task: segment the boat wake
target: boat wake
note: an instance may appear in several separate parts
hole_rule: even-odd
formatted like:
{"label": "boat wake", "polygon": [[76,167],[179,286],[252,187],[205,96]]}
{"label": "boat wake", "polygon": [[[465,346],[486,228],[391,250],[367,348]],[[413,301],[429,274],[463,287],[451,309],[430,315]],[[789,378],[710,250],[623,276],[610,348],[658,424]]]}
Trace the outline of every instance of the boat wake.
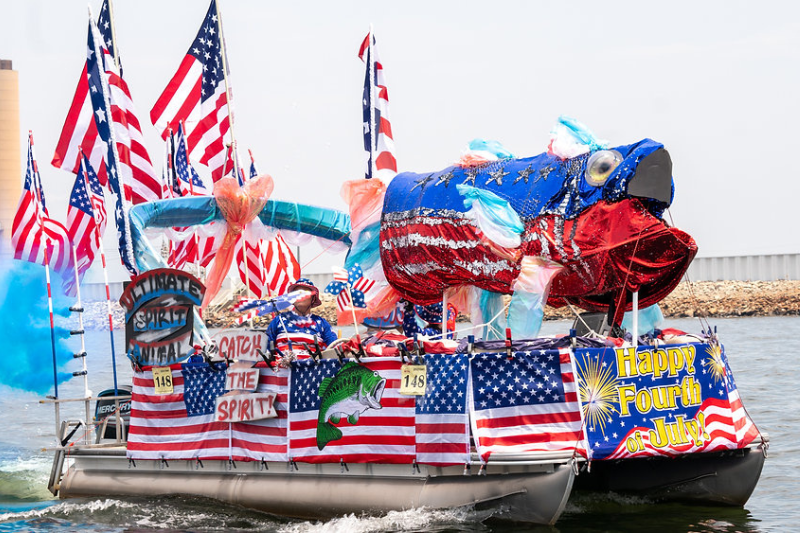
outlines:
{"label": "boat wake", "polygon": [[6,505],[0,509],[8,512],[0,512],[0,532],[26,530],[83,529],[91,531],[135,529],[166,529],[172,531],[261,531],[275,533],[352,533],[430,531],[439,531],[451,529],[474,531],[489,531],[481,522],[490,516],[490,512],[478,512],[468,509],[435,510],[415,509],[378,516],[359,516],[351,515],[326,521],[300,521],[281,518],[208,499],[181,496],[153,499],[77,499],[49,504],[45,502],[22,506],[18,504]]}

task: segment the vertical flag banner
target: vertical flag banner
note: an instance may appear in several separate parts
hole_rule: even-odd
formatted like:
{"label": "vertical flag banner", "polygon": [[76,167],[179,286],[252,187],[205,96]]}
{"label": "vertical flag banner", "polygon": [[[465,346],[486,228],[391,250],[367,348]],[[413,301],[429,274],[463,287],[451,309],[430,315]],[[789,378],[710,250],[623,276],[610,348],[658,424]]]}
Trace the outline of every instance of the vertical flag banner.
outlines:
{"label": "vertical flag banner", "polygon": [[[103,55],[102,67],[107,81],[111,110],[111,125],[114,129],[118,155],[117,170],[124,177],[126,199],[136,204],[161,198],[160,186],[145,146],[142,131],[128,86],[114,60],[115,54],[111,25],[109,0],[104,0],[96,26],[98,31],[98,47]],[[93,168],[97,169],[102,184],[107,184],[107,140],[101,136],[95,121],[100,118],[95,115],[97,108],[93,105],[91,91],[95,91],[100,80],[91,80],[89,64],[85,64],[53,157],[52,165],[75,173],[79,172],[81,161],[81,150],[86,154]]]}
{"label": "vertical flag banner", "polygon": [[510,358],[505,354],[477,354],[471,362],[473,402],[471,408],[473,434],[479,454],[485,462],[495,453],[522,454],[536,452],[570,451],[582,446],[583,436],[580,403],[569,349],[514,352]]}
{"label": "vertical flag banner", "polygon": [[325,359],[317,363],[310,359],[292,362],[289,426],[289,453],[292,460],[313,463],[334,462],[412,464],[415,458],[415,401],[413,396],[400,396],[400,360],[395,358],[362,358],[361,363],[349,362],[343,365],[337,360]]}
{"label": "vertical flag banner", "polygon": [[[100,46],[101,38],[93,20],[89,19],[89,24],[86,68],[90,94],[98,136],[104,145],[108,184],[117,197],[115,211],[115,219],[118,231],[118,245],[121,261],[132,275],[136,275],[138,271],[133,251],[128,214],[127,198],[129,190],[124,179],[130,174],[121,167],[125,166],[120,160],[120,155],[116,141],[116,128],[112,127],[114,120],[113,116],[112,95],[109,89],[109,81],[106,76],[104,61],[110,59]],[[155,182],[156,189],[160,194],[160,186]]]}
{"label": "vertical flag banner", "polygon": [[222,177],[226,158],[226,144],[232,141],[229,107],[230,103],[225,81],[226,77],[222,30],[217,10],[216,1],[212,0],[201,27],[175,74],[157,101],[150,113],[151,122],[161,132],[162,138],[166,139],[170,129],[177,130],[179,123],[184,123],[186,127],[187,144],[190,157],[209,167],[215,182]]}
{"label": "vertical flag banner", "polygon": [[418,397],[416,401],[416,451],[418,463],[440,466],[470,463],[469,413],[467,401],[467,393],[469,366],[469,357],[465,354],[427,354],[424,358],[427,369],[427,384],[424,396]]}
{"label": "vertical flag banner", "polygon": [[389,178],[393,177],[397,172],[397,166],[391,125],[388,108],[388,91],[383,71],[383,66],[378,56],[376,41],[371,31],[363,41],[359,50],[359,58],[366,63],[366,70],[362,101],[364,146],[367,157],[367,168],[365,174],[365,178],[369,179],[375,176]]}
{"label": "vertical flag banner", "polygon": [[667,345],[660,348],[647,347],[608,349],[580,349],[576,351],[576,361],[591,458],[596,460],[656,456],[671,456],[687,453],[708,452],[745,447],[759,436],[758,430],[746,414],[722,347],[710,344],[690,344],[686,345]]}

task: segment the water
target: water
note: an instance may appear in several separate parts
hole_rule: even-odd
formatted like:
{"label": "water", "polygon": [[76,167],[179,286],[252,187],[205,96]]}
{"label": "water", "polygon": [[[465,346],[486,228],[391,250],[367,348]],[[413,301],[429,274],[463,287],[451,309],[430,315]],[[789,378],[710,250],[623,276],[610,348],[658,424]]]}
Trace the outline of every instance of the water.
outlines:
{"label": "water", "polygon": [[[800,506],[796,505],[800,476],[800,401],[794,379],[800,369],[799,354],[800,320],[792,317],[721,319],[713,321],[725,346],[744,404],[760,429],[769,433],[771,444],[760,482],[744,509],[652,503],[646,500],[615,495],[572,497],[556,527],[530,527],[487,521],[486,516],[467,509],[438,511],[413,510],[374,517],[345,517],[324,522],[289,520],[215,501],[198,498],[118,499],[105,498],[56,501],[46,489],[52,456],[41,449],[54,446],[55,419],[52,406],[39,404],[41,397],[0,386],[0,508],[0,531],[79,531],[98,532],[166,530],[171,531],[260,531],[290,533],[321,532],[500,532],[523,531],[548,532],[673,532],[688,531],[721,532],[779,532],[800,529]],[[95,394],[113,383],[108,331],[87,333],[89,376]],[[83,396],[83,378],[75,378],[58,388],[62,398]],[[117,355],[118,383],[130,383],[131,371],[126,359]],[[695,319],[670,320],[667,325],[696,333],[701,327]],[[83,418],[82,402],[63,406],[62,418]],[[551,322],[544,325],[543,334],[567,332],[568,322]],[[122,332],[118,332],[117,347],[122,346]],[[49,364],[49,353],[42,358]]]}

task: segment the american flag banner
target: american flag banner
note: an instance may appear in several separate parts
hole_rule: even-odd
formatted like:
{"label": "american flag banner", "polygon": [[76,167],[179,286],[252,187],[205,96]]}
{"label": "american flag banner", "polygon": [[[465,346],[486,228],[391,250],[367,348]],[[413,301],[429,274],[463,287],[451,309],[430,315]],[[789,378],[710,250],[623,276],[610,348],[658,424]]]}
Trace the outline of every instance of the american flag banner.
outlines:
{"label": "american flag banner", "polygon": [[412,464],[415,459],[415,401],[413,396],[400,395],[400,361],[396,358],[362,358],[361,363],[349,362],[343,365],[337,360],[324,359],[316,363],[312,359],[293,361],[290,386],[289,441],[289,456],[296,461],[315,463],[337,462]]}
{"label": "american flag banner", "polygon": [[580,402],[569,349],[526,352],[513,352],[510,358],[507,354],[487,353],[476,355],[471,361],[471,385],[472,393],[471,418],[473,435],[478,452],[483,461],[488,461],[493,453],[521,454],[560,451],[571,452],[582,446],[584,438]]}
{"label": "american flag banner", "polygon": [[745,447],[759,437],[759,432],[744,409],[722,346],[715,344],[691,344],[615,349],[580,349],[575,352],[581,398],[586,420],[587,440],[594,460],[657,456],[675,456],[683,454],[715,451]]}
{"label": "american flag banner", "polygon": [[428,354],[423,357],[427,368],[427,382],[424,396],[416,397],[416,451],[418,463],[440,466],[459,464],[466,464],[470,462],[470,441],[468,397],[469,360],[467,354]]}
{"label": "american flag banner", "polygon": [[67,211],[67,219],[66,228],[74,245],[77,262],[78,280],[82,280],[84,274],[90,267],[99,248],[102,244],[101,239],[105,229],[106,217],[103,192],[98,180],[88,161],[84,156],[71,193]]}
{"label": "american flag banner", "polygon": [[[126,199],[136,204],[161,198],[160,186],[144,143],[143,134],[128,87],[115,61],[116,57],[111,27],[110,2],[106,0],[103,4],[97,23],[100,50],[103,55],[103,70],[106,76],[118,157],[117,170],[123,177]],[[90,92],[94,90],[88,65],[84,65],[52,162],[54,166],[77,173],[81,163],[81,150],[88,155],[91,165],[96,169],[103,184],[107,183],[107,148],[104,139],[100,135],[96,122],[97,109],[93,104]]]}
{"label": "american flag banner", "polygon": [[146,368],[141,372],[134,372],[130,429],[127,450],[128,457],[135,459],[198,459],[287,461],[287,419],[288,370],[282,369],[276,373],[266,368],[260,369],[259,383],[256,392],[277,392],[275,407],[278,414],[277,418],[231,423],[214,421],[215,399],[225,392],[225,365],[219,362],[212,367],[204,363],[171,364],[173,394],[156,394],[151,368]]}
{"label": "american flag banner", "polygon": [[374,36],[370,30],[359,48],[359,58],[366,63],[366,72],[362,100],[364,147],[367,154],[367,166],[365,178],[369,179],[375,176],[390,178],[397,174],[397,166],[392,132],[388,109],[388,92],[383,71],[383,66],[378,56],[376,41]]}
{"label": "american flag banner", "polygon": [[262,259],[266,273],[266,281],[268,289],[272,294],[281,294],[285,293],[289,286],[301,277],[301,268],[299,263],[293,252],[280,233],[279,233],[262,248],[263,254]]}
{"label": "american flag banner", "polygon": [[174,139],[174,168],[181,194],[181,196],[206,196],[210,194],[202,180],[190,163],[186,145],[183,124],[180,124]]}
{"label": "american flag banner", "polygon": [[232,139],[229,107],[231,104],[227,90],[224,51],[221,22],[219,18],[216,1],[212,0],[202,25],[181,64],[150,112],[151,121],[166,140],[170,129],[176,130],[181,122],[186,126],[187,144],[190,157],[209,167],[214,181],[221,179],[226,159],[226,146]]}
{"label": "american flag banner", "polygon": [[[99,138],[106,147],[106,166],[108,173],[108,184],[117,197],[115,211],[115,219],[118,231],[118,245],[121,261],[132,275],[136,275],[138,271],[132,245],[126,198],[128,189],[125,180],[128,173],[123,168],[116,139],[117,128],[110,126],[114,123],[112,97],[103,63],[105,54],[100,47],[101,38],[93,20],[89,19],[87,60],[86,64],[90,98],[96,116],[95,121]],[[160,186],[154,181],[156,189],[160,194]]]}

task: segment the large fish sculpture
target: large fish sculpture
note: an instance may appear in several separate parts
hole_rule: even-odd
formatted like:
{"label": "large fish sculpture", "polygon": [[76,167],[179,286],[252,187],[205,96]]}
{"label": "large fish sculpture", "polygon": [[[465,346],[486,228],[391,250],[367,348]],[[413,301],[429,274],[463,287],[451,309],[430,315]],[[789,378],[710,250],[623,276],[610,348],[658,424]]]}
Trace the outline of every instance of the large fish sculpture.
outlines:
{"label": "large fish sculpture", "polygon": [[[608,311],[614,323],[620,324],[624,311],[631,309],[631,294],[637,292],[641,308],[657,303],[675,288],[698,249],[690,235],[665,223],[661,216],[673,200],[672,161],[664,145],[649,139],[611,149],[600,143],[581,126],[562,118],[559,123],[586,145],[575,153],[553,149],[530,158],[514,158],[503,152],[492,161],[473,160],[428,173],[400,173],[387,185],[375,179],[349,181],[343,187],[343,196],[350,206],[350,217],[336,210],[270,200],[256,218],[264,226],[309,234],[350,246],[347,267],[359,262],[366,272],[388,284],[379,304],[367,297],[368,312],[390,311],[399,296],[422,306],[441,301],[445,290],[466,286],[478,287],[488,294],[512,294],[516,295],[538,292],[540,308],[546,303],[557,307],[572,304],[591,311]],[[131,210],[131,228],[138,264],[143,271],[165,265],[144,234],[145,227],[187,226],[225,219],[213,197],[177,199],[136,206]],[[549,270],[553,276],[541,276],[540,287],[529,287],[537,269]],[[531,304],[519,308],[514,314],[527,314]],[[513,239],[504,238],[511,231]]]}
{"label": "large fish sculpture", "polygon": [[[533,256],[557,263],[563,267],[552,280],[548,303],[559,307],[571,303],[585,309],[605,311],[616,304],[620,311],[630,307],[629,294],[637,290],[642,308],[660,301],[675,288],[698,249],[691,236],[667,224],[661,217],[673,198],[672,163],[665,146],[647,138],[637,143],[563,159],[549,153],[522,159],[503,159],[469,167],[452,166],[433,173],[399,173],[387,187],[380,225],[380,258],[387,281],[404,297],[420,305],[441,301],[445,288],[468,284],[497,293],[512,294],[512,284],[519,274],[521,257]],[[489,244],[465,204],[464,185],[488,192],[507,202],[523,225],[516,254],[502,254],[502,247]]]}

